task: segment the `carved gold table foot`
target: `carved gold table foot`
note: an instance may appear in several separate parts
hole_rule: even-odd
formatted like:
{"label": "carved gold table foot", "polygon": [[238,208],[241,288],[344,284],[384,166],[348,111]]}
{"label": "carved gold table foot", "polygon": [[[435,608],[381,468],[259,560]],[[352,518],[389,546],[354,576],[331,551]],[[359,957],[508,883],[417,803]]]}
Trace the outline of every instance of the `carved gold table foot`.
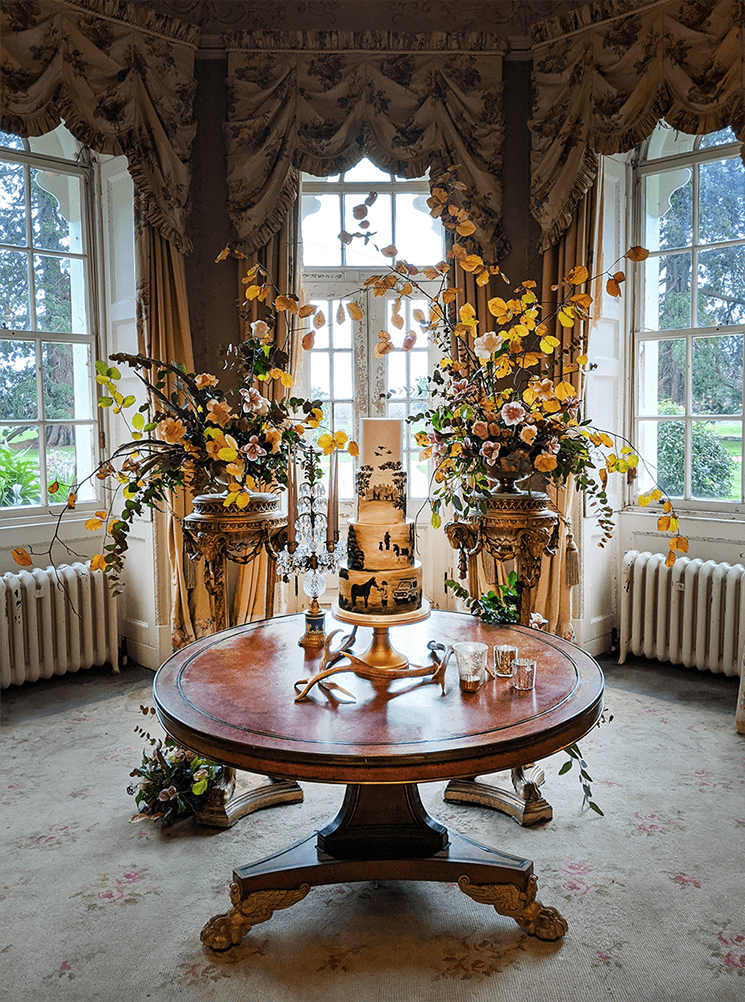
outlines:
{"label": "carved gold table foot", "polygon": [[221,828],[228,828],[241,818],[257,811],[284,804],[303,802],[303,790],[295,780],[269,778],[269,783],[243,790],[236,788],[236,772],[232,769],[228,769],[222,782],[214,787],[208,796],[206,803],[196,815],[197,823],[207,826]]}
{"label": "carved gold table foot", "polygon": [[286,890],[261,890],[242,898],[240,886],[234,882],[230,884],[230,898],[233,906],[227,913],[214,916],[202,930],[201,939],[204,944],[216,950],[223,950],[238,944],[254,925],[268,920],[276,910],[290,907],[306,896],[310,889],[310,884],[303,884],[298,888]]}
{"label": "carved gold table foot", "polygon": [[530,877],[527,890],[522,892],[513,884],[473,885],[467,875],[458,879],[459,888],[468,896],[479,903],[492,905],[499,914],[511,917],[529,934],[544,940],[555,940],[563,937],[568,930],[568,924],[555,908],[546,908],[536,899],[537,881],[534,875]]}
{"label": "carved gold table foot", "polygon": [[539,788],[545,782],[545,772],[538,766],[531,763],[511,770],[511,778],[514,792],[505,788],[482,782],[474,778],[451,780],[447,785],[443,793],[443,799],[448,802],[468,804],[475,804],[505,813],[513,818],[525,828],[549,821],[553,818],[553,808],[542,796]]}
{"label": "carved gold table foot", "polygon": [[230,888],[231,910],[212,918],[202,931],[201,939],[210,949],[223,950],[237,944],[254,925],[269,919],[275,910],[289,907],[304,898],[311,887],[339,883],[404,880],[457,883],[463,892],[478,902],[493,905],[498,913],[511,918],[528,934],[549,940],[561,938],[567,931],[567,922],[553,909],[544,907],[536,898],[536,880],[532,862],[485,847],[447,829],[425,812],[416,784],[357,784],[347,786],[341,811],[321,831],[265,859],[235,870]]}

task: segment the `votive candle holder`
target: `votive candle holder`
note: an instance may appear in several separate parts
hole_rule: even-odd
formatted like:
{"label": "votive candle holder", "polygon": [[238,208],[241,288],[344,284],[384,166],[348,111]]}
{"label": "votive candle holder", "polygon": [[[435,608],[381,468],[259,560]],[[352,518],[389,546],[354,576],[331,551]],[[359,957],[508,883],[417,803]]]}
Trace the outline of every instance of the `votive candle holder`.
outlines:
{"label": "votive candle holder", "polygon": [[526,691],[534,689],[535,685],[536,671],[537,666],[535,660],[527,658],[517,658],[514,663],[514,670],[513,685],[515,689],[522,691]]}

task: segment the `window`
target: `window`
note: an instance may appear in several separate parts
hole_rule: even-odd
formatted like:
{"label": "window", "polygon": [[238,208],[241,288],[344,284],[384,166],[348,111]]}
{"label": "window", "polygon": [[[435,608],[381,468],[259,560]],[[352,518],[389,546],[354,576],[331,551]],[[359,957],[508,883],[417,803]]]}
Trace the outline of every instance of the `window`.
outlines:
{"label": "window", "polygon": [[731,129],[697,137],[679,134],[661,122],[635,164],[636,240],[651,252],[642,267],[637,269],[638,281],[634,291],[634,346],[636,365],[634,440],[651,469],[639,472],[639,492],[652,488],[654,478],[673,498],[680,499],[690,508],[714,509],[743,503],[743,358],[745,334],[745,167],[740,157],[740,148]]}
{"label": "window", "polygon": [[[97,449],[97,424],[93,365],[96,347],[91,270],[90,200],[92,166],[90,153],[62,126],[45,136],[28,140],[0,132],[0,509],[24,509],[66,499],[72,484],[83,481],[93,471]],[[88,484],[81,489],[80,500],[94,499],[94,487]]]}
{"label": "window", "polygon": [[[306,300],[323,312],[324,324],[316,331],[313,351],[307,354],[306,386],[310,395],[326,400],[326,419],[335,429],[357,438],[360,419],[365,416],[387,416],[403,419],[420,408],[423,398],[417,395],[429,372],[429,346],[420,334],[411,351],[396,351],[376,358],[379,331],[387,329],[396,348],[401,348],[408,330],[420,331],[412,313],[418,309],[428,312],[427,290],[435,291],[440,286],[419,275],[416,279],[424,295],[396,302],[396,295],[376,296],[363,285],[367,276],[387,273],[392,261],[380,252],[391,244],[396,247],[398,258],[418,266],[438,263],[444,255],[442,226],[429,215],[427,200],[430,194],[427,177],[407,181],[384,172],[365,159],[353,168],[335,177],[319,178],[304,173],[302,184],[302,237],[303,281]],[[423,500],[428,494],[428,463],[419,461],[420,448],[414,443],[415,426],[404,425],[404,447],[410,498]],[[341,499],[354,497],[351,458],[342,456],[339,469]],[[371,191],[377,194],[364,219],[355,218],[355,207],[365,203]],[[362,320],[355,320],[347,308],[353,302],[362,308]],[[345,244],[338,236],[343,232],[366,234]]]}

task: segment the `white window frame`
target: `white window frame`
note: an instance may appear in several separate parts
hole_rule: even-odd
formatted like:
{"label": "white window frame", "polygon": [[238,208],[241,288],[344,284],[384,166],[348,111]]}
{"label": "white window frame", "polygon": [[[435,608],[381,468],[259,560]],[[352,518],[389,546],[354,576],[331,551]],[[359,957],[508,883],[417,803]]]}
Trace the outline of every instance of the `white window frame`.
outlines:
{"label": "white window frame", "polygon": [[[27,253],[29,262],[29,293],[31,313],[31,330],[17,330],[10,326],[3,328],[9,340],[29,342],[35,346],[37,353],[36,382],[39,407],[37,420],[0,421],[3,426],[15,427],[20,424],[38,427],[42,503],[0,508],[0,526],[6,529],[13,527],[49,526],[49,513],[57,514],[65,507],[64,503],[56,502],[47,493],[46,446],[45,426],[60,423],[91,428],[91,462],[93,470],[98,463],[103,443],[103,422],[97,403],[98,392],[95,380],[95,360],[105,356],[100,309],[99,285],[102,277],[99,244],[97,236],[100,225],[100,184],[98,175],[99,159],[93,151],[76,141],[76,160],[33,152],[28,140],[23,139],[24,150],[2,147],[3,160],[24,164],[26,176],[26,200],[27,242],[23,245],[1,244],[2,249]],[[30,172],[33,168],[46,169],[82,179],[82,251],[57,252],[34,246],[30,231]],[[83,261],[88,333],[69,333],[51,332],[37,329],[34,288],[33,256],[38,253]],[[85,344],[89,349],[90,365],[86,380],[91,407],[90,417],[46,420],[44,412],[43,369],[41,362],[41,344],[55,341],[67,344]],[[100,506],[100,500],[93,496],[79,502],[66,519],[67,524],[85,520],[91,512]]]}
{"label": "white window frame", "polygon": [[[684,497],[674,497],[676,509],[681,512],[720,515],[745,515],[745,461],[742,467],[740,501],[691,498],[692,427],[695,422],[716,419],[719,415],[697,414],[692,411],[692,348],[694,339],[720,334],[745,334],[745,324],[694,327],[666,330],[645,329],[646,265],[636,265],[631,268],[631,326],[629,371],[631,376],[631,440],[644,451],[640,422],[683,421],[685,429],[685,476]],[[642,376],[640,358],[644,344],[682,339],[686,346],[686,406],[684,415],[661,418],[657,415],[641,413]],[[644,245],[645,180],[652,175],[676,167],[692,169],[696,165],[740,156],[740,145],[737,141],[700,149],[702,137],[698,136],[692,150],[648,159],[646,155],[651,139],[637,150],[631,161],[633,202],[631,244]],[[698,238],[698,171],[693,169],[692,212],[692,244],[674,250],[691,253],[691,316],[697,316],[697,260],[698,253],[722,247],[742,246],[745,254],[745,239],[702,243]],[[645,485],[637,481],[633,492],[632,505],[636,503]],[[664,256],[672,251],[668,248],[649,253],[651,258]],[[745,401],[745,369],[744,365],[743,386],[743,401]],[[739,415],[745,428],[745,411]],[[657,288],[650,290],[650,295],[657,295]]]}

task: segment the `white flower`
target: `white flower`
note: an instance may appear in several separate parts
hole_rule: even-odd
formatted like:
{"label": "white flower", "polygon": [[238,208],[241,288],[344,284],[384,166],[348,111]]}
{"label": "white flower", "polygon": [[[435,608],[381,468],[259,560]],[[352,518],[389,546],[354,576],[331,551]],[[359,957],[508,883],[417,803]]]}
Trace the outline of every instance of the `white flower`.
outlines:
{"label": "white flower", "polygon": [[271,332],[270,328],[266,322],[262,320],[257,320],[250,324],[252,335],[257,338],[262,340],[268,337]]}
{"label": "white flower", "polygon": [[528,413],[520,402],[516,401],[511,401],[503,405],[500,412],[500,416],[506,426],[516,426],[526,419]]}
{"label": "white flower", "polygon": [[258,390],[252,387],[248,389],[241,388],[240,393],[243,398],[243,410],[247,413],[254,413],[260,416],[264,416],[268,413],[270,406],[270,402],[260,394]]}
{"label": "white flower", "polygon": [[474,342],[474,351],[478,358],[488,360],[491,356],[504,342],[504,337],[494,332],[488,332],[476,338]]}

